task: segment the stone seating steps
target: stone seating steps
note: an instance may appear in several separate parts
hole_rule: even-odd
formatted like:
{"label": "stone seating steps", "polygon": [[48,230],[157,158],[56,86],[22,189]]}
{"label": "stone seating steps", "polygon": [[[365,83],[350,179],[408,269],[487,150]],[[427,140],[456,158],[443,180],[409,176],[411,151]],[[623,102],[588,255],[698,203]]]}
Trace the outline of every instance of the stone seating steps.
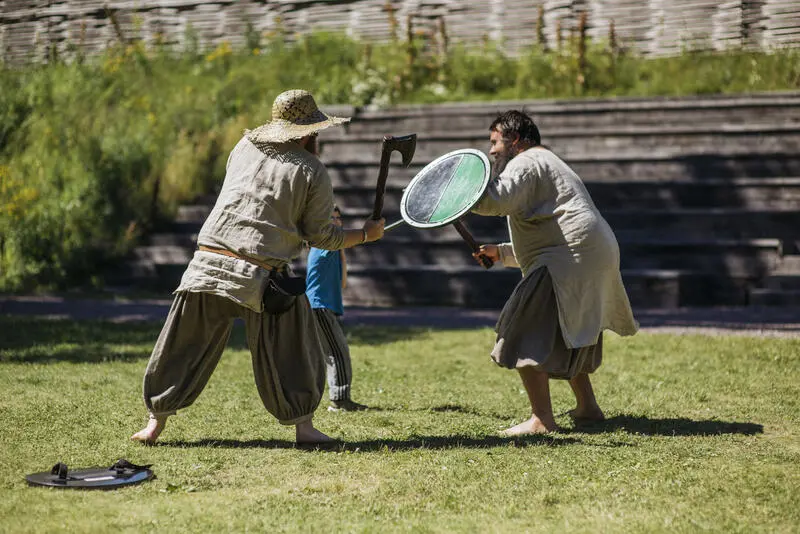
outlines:
{"label": "stone seating steps", "polygon": [[[595,203],[601,210],[618,209],[666,210],[671,209],[707,209],[711,206],[715,209],[736,208],[745,206],[750,210],[795,210],[800,204],[800,178],[733,178],[729,179],[705,179],[701,182],[684,180],[668,182],[658,181],[622,181],[612,182],[584,181]],[[375,183],[359,185],[341,183],[333,189],[337,204],[345,211],[371,209],[374,202]],[[391,183],[387,185],[384,198],[384,208],[387,212],[399,210],[400,202],[407,182],[403,183],[403,179],[412,179],[411,173],[406,173],[404,178],[397,176],[401,172],[396,172]]]}
{"label": "stone seating steps", "polygon": [[750,289],[747,302],[752,305],[769,306],[791,306],[800,304],[800,254],[786,255],[779,259],[777,267],[765,277],[761,279],[760,284],[756,287]]}
{"label": "stone seating steps", "polygon": [[[619,238],[622,268],[709,270],[719,275],[731,273],[740,276],[760,277],[765,275],[778,265],[781,252],[780,240],[773,239],[712,240],[648,239],[635,239]],[[472,262],[471,250],[453,229],[452,235],[435,241],[420,241],[414,238],[388,236],[384,240],[348,251],[348,257],[354,265],[376,265],[410,266],[429,265],[451,266],[468,265]],[[497,237],[474,234],[475,239],[481,243],[499,242]]]}
{"label": "stone seating steps", "polygon": [[461,103],[409,106],[402,106],[387,110],[358,109],[347,106],[325,107],[334,115],[353,117],[353,121],[343,130],[332,130],[324,135],[347,136],[362,133],[395,134],[418,132],[487,130],[490,123],[499,113],[509,109],[520,109],[531,115],[546,137],[551,130],[563,128],[584,128],[667,125],[744,124],[756,123],[781,124],[800,121],[800,95],[790,92],[742,97],[725,96],[561,100],[515,101],[492,103]]}
{"label": "stone seating steps", "polygon": [[[463,265],[455,266],[428,265],[406,266],[385,265],[375,266],[350,264],[348,270],[348,287],[345,293],[346,305],[393,306],[441,305],[445,300],[448,304],[481,308],[499,308],[520,279],[520,270],[496,266],[488,271],[478,266]],[[748,301],[748,289],[753,281],[752,277],[730,275],[725,277],[690,270],[670,269],[622,269],[621,272],[632,306],[644,308],[670,308],[687,306],[727,305],[745,305]],[[173,256],[174,263],[163,263],[141,260],[129,262],[113,281],[125,287],[135,284],[139,288],[146,279],[148,289],[167,293],[175,289],[191,255],[183,249],[185,257]],[[304,267],[301,265],[294,270],[299,274],[305,273]],[[486,287],[493,287],[491,292],[484,291]]]}
{"label": "stone seating steps", "polygon": [[768,288],[758,288],[750,290],[748,304],[754,306],[796,306],[800,305],[800,290],[796,289],[792,290],[780,289],[782,290],[776,290]]}
{"label": "stone seating steps", "polygon": [[[608,208],[596,201],[602,214],[612,227],[619,238],[631,238],[644,239],[667,235],[678,235],[683,239],[697,236],[716,239],[744,239],[773,238],[786,240],[784,253],[791,252],[800,227],[800,210],[790,207],[779,209],[754,209],[737,207],[649,208]],[[211,205],[181,206],[175,222],[169,227],[172,231],[151,235],[148,245],[190,245],[210,211]],[[469,213],[465,218],[465,223],[471,231],[493,238],[501,237],[506,231],[505,219],[498,217],[484,217]],[[408,237],[418,241],[435,241],[453,232],[449,228],[420,230],[404,224],[387,232],[386,239],[397,236]],[[371,214],[373,197],[367,197],[368,190],[361,203],[371,205],[357,208],[340,201],[345,227],[360,227]],[[394,198],[386,197],[383,214],[388,224],[401,220],[396,194]]]}
{"label": "stone seating steps", "polygon": [[[697,236],[704,236],[716,238],[753,238],[770,237],[789,240],[798,236],[800,225],[800,210],[795,209],[771,210],[753,210],[745,208],[707,208],[627,209],[621,208],[607,209],[599,206],[601,213],[618,236],[647,238],[659,235],[677,235],[683,238]],[[487,233],[490,237],[506,232],[505,218],[497,217],[484,217],[468,214],[466,224],[472,231]],[[352,222],[351,226],[360,226],[371,214],[373,208],[343,209],[346,213],[345,220]],[[438,235],[430,230],[420,230],[404,225],[391,230],[391,234],[413,234],[418,239],[428,239],[427,234]],[[399,210],[385,208],[383,212],[388,224],[401,219]]]}
{"label": "stone seating steps", "polygon": [[[612,154],[587,156],[578,155],[568,158],[567,163],[587,182],[627,183],[632,182],[678,182],[681,186],[688,181],[702,183],[734,178],[775,179],[782,177],[793,179],[800,177],[800,149],[791,148],[762,153],[742,154],[727,154],[723,152],[702,154],[685,153],[679,156],[667,156],[650,152],[633,155]],[[335,187],[353,186],[374,188],[379,166],[377,156],[373,162],[325,163]],[[429,162],[413,161],[407,169],[399,165],[399,156],[392,156],[398,160],[391,163],[387,183],[389,187],[404,187]],[[380,144],[376,141],[374,150],[379,150]],[[323,161],[327,161],[328,156],[323,154]],[[453,146],[451,150],[465,147]]]}
{"label": "stone seating steps", "polygon": [[[495,267],[487,271],[478,266],[374,266],[355,265],[349,269],[346,303],[379,306],[406,305],[411,306],[448,304],[480,308],[500,308],[520,279],[520,270]],[[685,306],[707,306],[710,301],[716,305],[744,305],[747,300],[747,289],[752,279],[733,276],[721,277],[695,271],[667,269],[622,269],[621,274],[632,305],[641,308],[671,308]]]}
{"label": "stone seating steps", "polygon": [[[710,213],[718,213],[726,209],[740,209],[753,212],[777,212],[796,211],[800,203],[800,178],[753,178],[707,179],[700,181],[626,181],[614,182],[585,180],[585,183],[595,203],[604,214],[609,210],[689,210],[693,208]],[[370,212],[374,202],[375,186],[374,182],[363,185],[345,184],[339,182],[334,188],[335,201],[349,216],[364,215]],[[174,222],[198,226],[205,220],[216,198],[213,194],[198,199],[196,204],[180,206]],[[413,176],[409,173],[402,177],[394,176],[395,180],[387,185],[384,200],[384,210],[388,219],[397,215],[404,188]]]}
{"label": "stone seating steps", "polygon": [[[780,303],[800,289],[800,265],[788,260],[799,252],[800,209],[800,92],[775,95],[674,99],[631,99],[524,103],[542,127],[544,138],[581,175],[597,205],[619,238],[623,277],[634,305],[654,307]],[[347,128],[324,131],[320,137],[322,156],[333,182],[336,200],[344,209],[347,227],[358,226],[371,212],[382,135],[418,132],[419,142],[414,160],[408,169],[399,166],[399,156],[393,156],[383,212],[389,223],[398,219],[403,187],[431,160],[451,150],[471,146],[486,151],[487,131],[475,129],[493,118],[499,110],[514,107],[504,103],[405,107],[382,111],[355,110],[356,119]],[[422,231],[402,226],[388,233],[383,241],[349,250],[349,287],[345,294],[347,304],[395,305],[450,304],[498,308],[519,279],[519,270],[496,267],[486,272],[474,262],[466,245],[451,227]],[[151,237],[122,276],[132,280],[156,280],[165,290],[174,288],[194,248],[197,232],[215,199],[213,194],[192,206],[181,207],[174,223]],[[508,240],[503,219],[468,215],[465,222],[480,243]],[[354,115],[344,108],[338,115]],[[302,258],[295,266],[302,272]]]}
{"label": "stone seating steps", "polygon": [[[651,157],[683,157],[709,154],[769,156],[779,150],[796,151],[800,146],[800,122],[793,124],[770,125],[765,124],[690,126],[671,127],[667,126],[622,126],[615,128],[583,128],[550,130],[543,133],[542,142],[568,161],[573,156],[590,156],[641,157],[644,153]],[[321,156],[326,162],[351,164],[356,163],[377,164],[380,160],[381,136],[363,134],[334,138],[320,137]],[[455,148],[469,148],[488,151],[488,132],[472,130],[441,133],[419,133],[414,161],[424,165]]]}
{"label": "stone seating steps", "polygon": [[[749,303],[748,288],[759,287],[759,280],[770,280],[769,272],[781,262],[781,241],[772,239],[697,241],[633,240],[620,237],[623,276],[633,304],[642,307],[707,305],[743,305]],[[485,284],[502,284],[509,291],[519,279],[519,270],[497,267],[487,272],[473,263],[469,249],[452,228],[443,228],[452,235],[437,242],[397,238],[388,234],[383,241],[348,250],[350,275],[346,301],[350,304],[384,304],[413,305],[434,302],[449,278],[465,283],[480,282],[451,303],[494,307],[501,306],[505,292],[499,290],[490,297],[480,295]],[[174,289],[194,250],[194,239],[183,234],[173,234],[184,237],[175,244],[160,244],[137,248],[135,260],[128,262],[113,280],[120,285],[141,285],[145,279],[150,287],[166,291]],[[391,287],[403,286],[402,298],[381,289],[386,278],[392,280]],[[774,280],[797,285],[799,269]],[[784,286],[763,288],[771,293],[781,292]],[[479,241],[499,241],[475,235]],[[302,261],[294,266],[303,272]],[[635,282],[635,291],[628,285]],[[475,280],[476,272],[483,277]]]}
{"label": "stone seating steps", "polygon": [[[628,239],[620,236],[623,276],[633,304],[644,307],[704,305],[742,305],[748,302],[747,289],[781,262],[781,242],[774,239],[688,241],[657,239]],[[417,305],[435,302],[446,288],[456,288],[459,294],[452,303],[497,307],[519,279],[519,270],[497,267],[487,272],[473,263],[469,249],[453,229],[448,227],[441,230],[437,240],[420,240],[417,235],[396,237],[391,231],[382,241],[348,250],[350,273],[347,300],[350,304],[386,304],[391,301],[399,305]],[[173,290],[195,247],[186,246],[191,240],[174,244],[162,244],[138,248],[136,261],[129,263],[126,275],[131,279],[150,278],[160,290]],[[500,284],[498,291],[486,296],[481,289],[486,284]],[[474,235],[480,241],[497,242],[497,238]],[[390,288],[404,287],[399,298]],[[303,270],[302,262],[297,266]]]}
{"label": "stone seating steps", "polygon": [[[717,274],[729,273],[744,276],[756,277],[763,276],[777,268],[781,257],[781,242],[776,239],[740,239],[690,240],[656,238],[644,239],[620,237],[621,266],[626,268],[667,269],[687,269],[712,270]],[[411,237],[387,235],[383,240],[349,250],[348,257],[353,265],[372,266],[463,266],[472,264],[471,250],[452,228],[447,228],[452,234],[435,240],[421,240]],[[187,264],[195,247],[162,244],[154,246],[143,246],[136,249],[134,258],[144,263],[167,264]],[[499,242],[497,236],[485,236],[474,234],[476,241],[483,243]]]}

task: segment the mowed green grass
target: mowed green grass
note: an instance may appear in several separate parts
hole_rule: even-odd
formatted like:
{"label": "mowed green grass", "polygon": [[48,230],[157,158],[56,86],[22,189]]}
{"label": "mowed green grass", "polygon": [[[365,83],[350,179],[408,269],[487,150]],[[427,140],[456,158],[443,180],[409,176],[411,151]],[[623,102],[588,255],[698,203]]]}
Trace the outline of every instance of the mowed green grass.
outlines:
{"label": "mowed green grass", "polygon": [[[497,368],[487,357],[493,341],[492,329],[440,330],[360,327],[350,330],[355,377],[353,398],[376,408],[368,413],[328,413],[323,402],[314,420],[320,429],[346,442],[334,451],[295,449],[292,429],[280,425],[261,407],[242,333],[238,327],[213,378],[195,405],[172,418],[159,447],[141,447],[127,440],[146,421],[140,390],[142,374],[160,325],[75,322],[3,317],[0,326],[0,532],[97,532],[120,531],[206,532],[562,532],[796,532],[800,523],[800,339],[655,335],[641,334],[628,339],[606,334],[605,362],[593,379],[608,422],[576,429],[564,414],[573,404],[567,383],[552,382],[553,401],[563,433],[515,440],[497,437],[497,431],[528,416],[527,401],[516,373]],[[111,492],[66,491],[27,487],[24,477],[61,461],[74,468],[109,465],[119,458],[153,465],[157,480]]]}

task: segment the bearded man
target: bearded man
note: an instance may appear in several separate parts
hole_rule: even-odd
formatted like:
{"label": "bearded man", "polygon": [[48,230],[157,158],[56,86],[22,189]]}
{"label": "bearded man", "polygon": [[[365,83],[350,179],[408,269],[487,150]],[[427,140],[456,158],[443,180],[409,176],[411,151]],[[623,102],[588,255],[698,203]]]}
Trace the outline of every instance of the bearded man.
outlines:
{"label": "bearded man", "polygon": [[332,184],[325,168],[316,155],[316,136],[319,131],[350,120],[324,115],[308,91],[290,90],[279,95],[272,106],[272,121],[245,134],[228,157],[225,179],[218,199],[198,236],[198,248],[184,274],[146,370],[144,380],[144,400],[150,416],[147,426],[130,439],[151,444],[157,440],[169,416],[193,403],[204,388],[218,362],[229,337],[234,318],[244,319],[258,392],[266,409],[284,425],[294,425],[297,443],[317,443],[332,440],[313,426],[311,418],[321,399],[325,381],[324,354],[312,311],[304,293],[305,284],[291,277],[287,264],[303,250],[304,241],[320,249],[337,250],[381,238],[385,221],[367,221],[361,229],[345,230],[331,221],[333,198]]}
{"label": "bearded man", "polygon": [[619,248],[611,228],[600,214],[579,176],[556,155],[542,145],[539,130],[529,116],[517,111],[509,111],[500,115],[490,126],[490,155],[494,161],[493,177],[484,195],[472,211],[481,215],[507,217],[511,243],[481,246],[480,253],[505,266],[520,268],[523,276],[503,308],[496,327],[497,339],[491,355],[497,365],[518,371],[529,398],[532,414],[528,420],[502,432],[507,436],[552,432],[557,429],[550,398],[549,378],[568,379],[578,405],[569,413],[577,422],[604,420],[604,415],[596,400],[589,375],[600,366],[602,359],[602,330],[609,329],[621,335],[633,335],[638,330],[619,271]]}

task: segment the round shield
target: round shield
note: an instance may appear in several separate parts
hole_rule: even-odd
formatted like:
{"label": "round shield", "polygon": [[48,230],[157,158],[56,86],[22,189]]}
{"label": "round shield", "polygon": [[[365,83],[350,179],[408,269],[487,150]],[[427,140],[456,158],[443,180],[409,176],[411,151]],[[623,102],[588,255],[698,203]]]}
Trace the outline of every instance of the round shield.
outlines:
{"label": "round shield", "polygon": [[482,152],[472,149],[460,149],[441,156],[423,168],[411,181],[404,191],[400,205],[402,217],[409,225],[419,228],[433,228],[443,226],[455,221],[468,212],[481,198],[489,182],[491,168],[488,158]]}
{"label": "round shield", "polygon": [[34,486],[43,486],[57,488],[92,489],[109,490],[124,486],[134,485],[154,478],[154,474],[149,465],[141,466],[133,464],[122,458],[109,468],[97,468],[69,470],[65,464],[61,463],[56,464],[49,472],[34,473],[26,476],[28,484]]}

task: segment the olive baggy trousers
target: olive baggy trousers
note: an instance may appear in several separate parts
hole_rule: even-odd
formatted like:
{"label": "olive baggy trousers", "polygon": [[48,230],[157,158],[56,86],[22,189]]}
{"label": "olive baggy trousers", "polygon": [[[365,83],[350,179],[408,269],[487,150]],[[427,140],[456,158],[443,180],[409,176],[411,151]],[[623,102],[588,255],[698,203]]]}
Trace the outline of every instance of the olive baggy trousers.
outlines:
{"label": "olive baggy trousers", "polygon": [[234,319],[240,318],[244,321],[248,346],[251,353],[256,385],[265,408],[284,425],[292,425],[310,420],[322,397],[325,383],[325,364],[321,342],[307,298],[301,294],[289,310],[279,315],[255,312],[229,299],[209,293],[180,291],[176,294],[167,318],[154,348],[145,372],[143,390],[145,404],[152,415],[170,415],[192,404],[201,393],[217,365],[229,338]]}

